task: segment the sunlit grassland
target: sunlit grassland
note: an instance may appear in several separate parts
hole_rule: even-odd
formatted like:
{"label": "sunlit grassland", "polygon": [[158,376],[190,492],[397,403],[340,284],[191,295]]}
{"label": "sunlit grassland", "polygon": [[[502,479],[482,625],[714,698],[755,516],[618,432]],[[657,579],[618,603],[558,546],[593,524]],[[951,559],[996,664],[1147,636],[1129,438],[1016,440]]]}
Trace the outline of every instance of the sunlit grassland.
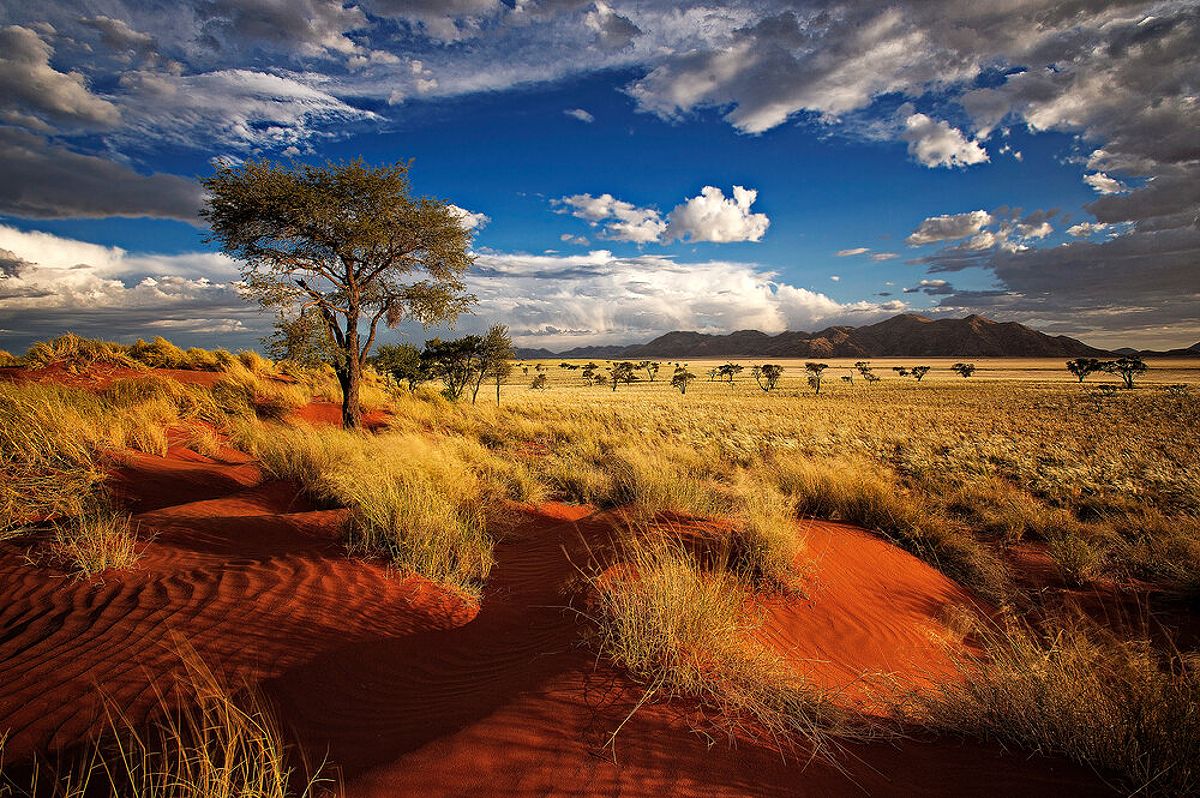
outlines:
{"label": "sunlit grassland", "polygon": [[[1200,361],[1171,360],[1132,391],[1102,392],[1090,381],[1080,385],[1058,363],[1008,360],[977,361],[981,374],[1004,375],[994,379],[964,378],[934,370],[921,384],[882,369],[887,360],[873,363],[882,380],[873,384],[829,379],[818,397],[790,365],[777,391],[765,394],[744,371],[732,385],[700,378],[681,396],[662,377],[617,387],[584,385],[577,372],[542,361],[549,387],[543,391],[526,387],[538,364],[516,369],[500,405],[451,405],[425,392],[402,400],[394,426],[471,437],[526,464],[560,498],[603,504],[637,503],[628,491],[631,452],[648,464],[643,472],[658,476],[643,489],[642,504],[701,515],[735,512],[736,503],[726,497],[747,476],[769,485],[802,462],[808,470],[807,495],[793,495],[799,515],[845,519],[876,530],[983,591],[999,597],[1004,577],[994,558],[996,547],[1030,540],[1046,543],[1070,579],[1084,583],[1097,578],[1139,577],[1192,592],[1200,586],[1200,386]],[[717,361],[689,363],[694,374]],[[663,495],[646,493],[657,483]]]}

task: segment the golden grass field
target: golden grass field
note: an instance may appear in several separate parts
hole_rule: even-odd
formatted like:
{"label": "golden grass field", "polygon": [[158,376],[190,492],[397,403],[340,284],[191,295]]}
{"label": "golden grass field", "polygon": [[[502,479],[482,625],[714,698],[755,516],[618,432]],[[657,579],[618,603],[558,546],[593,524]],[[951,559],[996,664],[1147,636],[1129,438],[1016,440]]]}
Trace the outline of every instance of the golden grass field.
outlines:
{"label": "golden grass field", "polygon": [[[855,524],[938,568],[993,608],[994,615],[970,623],[983,651],[958,656],[963,679],[895,705],[892,720],[1063,756],[1110,773],[1130,788],[1165,795],[1193,789],[1200,778],[1200,688],[1193,609],[1200,592],[1200,359],[1155,360],[1133,390],[1106,389],[1116,378],[1096,374],[1080,385],[1059,360],[979,359],[974,377],[964,379],[948,369],[955,359],[873,360],[879,382],[843,381],[854,361],[831,360],[819,395],[805,382],[804,361],[778,361],[786,368],[775,391],[762,392],[746,367],[731,384],[706,375],[724,360],[687,362],[696,379],[683,396],[669,384],[674,362],[632,384],[589,385],[559,361],[518,361],[496,404],[494,386],[481,389],[478,404],[447,401],[432,384],[410,393],[372,375],[365,396],[384,428],[368,434],[307,425],[294,414],[313,399],[337,399],[331,375],[243,355],[170,352],[165,342],[147,348],[178,369],[190,358],[216,372],[209,381],[168,380],[122,350],[103,351],[76,343],[0,384],[1,500],[9,516],[0,537],[29,542],[28,562],[72,562],[80,577],[138,566],[138,530],[109,499],[106,476],[129,450],[165,455],[171,441],[211,455],[230,445],[252,456],[266,475],[291,482],[325,506],[346,508],[344,547],[350,556],[384,561],[400,573],[419,574],[473,601],[484,595],[512,506],[553,500],[615,510],[628,524],[615,549],[638,579],[588,574],[599,604],[593,645],[652,695],[685,696],[827,755],[842,741],[893,734],[895,729],[853,717],[773,655],[738,647],[758,616],[738,614],[764,596],[806,597],[811,563],[797,521],[824,519]],[[702,548],[719,552],[717,572],[671,537],[681,519],[707,522]],[[38,374],[83,375],[106,363],[124,371],[97,389]],[[920,384],[891,370],[921,364],[934,367]],[[708,627],[696,607],[711,606],[722,623]],[[547,377],[544,391],[528,387],[539,372]],[[697,671],[695,651],[708,652]]]}

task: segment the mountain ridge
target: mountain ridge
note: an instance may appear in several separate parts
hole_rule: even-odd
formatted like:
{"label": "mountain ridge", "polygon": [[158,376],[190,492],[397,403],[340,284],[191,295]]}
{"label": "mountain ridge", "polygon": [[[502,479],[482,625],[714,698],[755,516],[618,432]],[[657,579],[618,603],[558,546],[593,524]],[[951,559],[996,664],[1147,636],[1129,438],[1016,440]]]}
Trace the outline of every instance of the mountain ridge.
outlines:
{"label": "mountain ridge", "polygon": [[1096,357],[1112,355],[1110,351],[1092,347],[1068,336],[1051,336],[1016,322],[999,322],[974,314],[961,318],[933,319],[913,313],[904,313],[874,324],[857,327],[844,325],[832,326],[816,332],[786,331],[773,335],[756,330],[740,330],[725,334],[711,334],[692,331],[671,331],[643,344],[576,347],[558,353],[545,348],[517,348],[517,356],[526,359],[633,359],[755,357],[797,358],[880,357]]}

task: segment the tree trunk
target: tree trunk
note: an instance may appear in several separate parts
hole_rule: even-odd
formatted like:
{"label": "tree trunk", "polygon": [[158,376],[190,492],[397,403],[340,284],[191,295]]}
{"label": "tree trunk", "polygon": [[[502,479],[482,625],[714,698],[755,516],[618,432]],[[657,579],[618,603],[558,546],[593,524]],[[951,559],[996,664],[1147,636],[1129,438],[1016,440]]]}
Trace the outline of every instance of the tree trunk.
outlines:
{"label": "tree trunk", "polygon": [[500,405],[501,397],[501,377],[498,373],[495,378],[496,396],[496,403],[498,407]]}
{"label": "tree trunk", "polygon": [[343,428],[349,430],[361,429],[362,417],[360,399],[360,391],[362,371],[362,364],[359,357],[359,338],[357,326],[357,314],[351,314],[347,321],[346,345],[344,355],[344,362],[338,370],[338,377],[343,396],[342,411],[342,420]]}
{"label": "tree trunk", "polygon": [[356,360],[352,360],[345,368],[338,368],[337,375],[343,396],[342,409],[342,424],[344,429],[359,429],[362,425],[361,405],[359,400],[361,379],[361,369]]}

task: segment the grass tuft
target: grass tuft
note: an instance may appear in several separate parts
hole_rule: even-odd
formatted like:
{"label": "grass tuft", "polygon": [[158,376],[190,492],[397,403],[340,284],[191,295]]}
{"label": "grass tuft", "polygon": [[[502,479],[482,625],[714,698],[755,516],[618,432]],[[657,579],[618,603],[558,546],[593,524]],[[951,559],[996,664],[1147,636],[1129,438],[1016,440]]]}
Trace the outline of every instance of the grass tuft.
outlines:
{"label": "grass tuft", "polygon": [[137,536],[128,514],[120,513],[100,509],[55,525],[54,530],[54,548],[59,558],[72,567],[80,577],[91,577],[110,570],[129,570],[140,560],[141,552]]}
{"label": "grass tuft", "polygon": [[623,553],[624,565],[590,578],[597,605],[589,612],[597,627],[596,640],[599,652],[625,671],[646,690],[638,706],[650,701],[665,702],[681,699],[718,712],[707,717],[732,738],[744,734],[772,741],[784,752],[803,745],[809,755],[834,760],[839,740],[869,736],[870,730],[803,677],[788,661],[752,638],[762,621],[752,609],[752,596],[734,575],[725,571],[707,572],[679,544],[659,541],[631,543]]}
{"label": "grass tuft", "polygon": [[936,729],[997,741],[1034,752],[1063,756],[1119,779],[1128,794],[1174,796],[1200,792],[1200,668],[1194,658],[1160,653],[1147,641],[1128,641],[1082,617],[1058,618],[1040,630],[1017,618],[1007,616],[997,623],[976,627],[974,634],[986,653],[958,660],[963,679],[944,683],[933,694],[912,696],[911,717]]}

